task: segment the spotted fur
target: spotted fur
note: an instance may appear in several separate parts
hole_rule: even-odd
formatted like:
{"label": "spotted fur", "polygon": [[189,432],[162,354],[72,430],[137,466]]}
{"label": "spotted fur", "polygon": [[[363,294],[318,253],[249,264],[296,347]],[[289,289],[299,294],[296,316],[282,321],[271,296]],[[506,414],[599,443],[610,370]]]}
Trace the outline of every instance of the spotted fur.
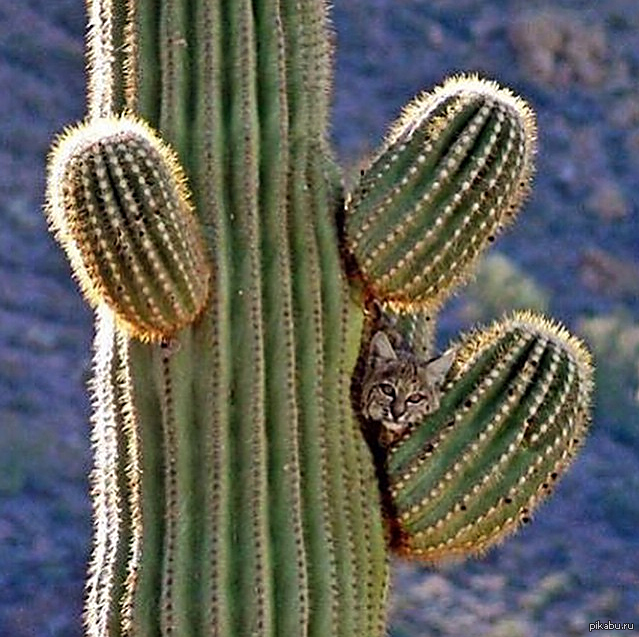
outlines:
{"label": "spotted fur", "polygon": [[393,442],[412,425],[420,423],[429,414],[438,409],[443,383],[454,359],[454,351],[450,350],[441,356],[427,361],[409,352],[394,348],[385,332],[377,331],[371,340],[366,370],[362,384],[361,409],[363,415],[366,419],[381,423],[381,441],[387,443]]}

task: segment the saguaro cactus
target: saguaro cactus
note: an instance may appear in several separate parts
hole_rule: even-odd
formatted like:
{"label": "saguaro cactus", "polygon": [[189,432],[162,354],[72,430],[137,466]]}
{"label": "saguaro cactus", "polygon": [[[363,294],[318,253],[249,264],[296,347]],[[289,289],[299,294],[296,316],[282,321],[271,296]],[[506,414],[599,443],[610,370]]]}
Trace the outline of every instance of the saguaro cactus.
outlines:
{"label": "saguaro cactus", "polygon": [[62,136],[51,155],[48,185],[48,218],[96,315],[93,397],[93,449],[94,546],[87,589],[86,626],[91,636],[141,635],[247,637],[372,637],[384,634],[388,557],[392,550],[429,560],[478,552],[518,526],[568,464],[587,427],[591,373],[588,355],[573,337],[541,318],[521,314],[461,339],[440,408],[386,451],[369,445],[351,400],[359,384],[355,363],[372,329],[371,304],[397,316],[398,326],[423,354],[430,346],[437,309],[452,288],[467,277],[479,253],[512,218],[529,186],[536,137],[532,113],[522,101],[491,83],[470,76],[455,79],[410,105],[351,194],[345,197],[326,141],[331,55],[323,0],[90,0],[88,119]]}

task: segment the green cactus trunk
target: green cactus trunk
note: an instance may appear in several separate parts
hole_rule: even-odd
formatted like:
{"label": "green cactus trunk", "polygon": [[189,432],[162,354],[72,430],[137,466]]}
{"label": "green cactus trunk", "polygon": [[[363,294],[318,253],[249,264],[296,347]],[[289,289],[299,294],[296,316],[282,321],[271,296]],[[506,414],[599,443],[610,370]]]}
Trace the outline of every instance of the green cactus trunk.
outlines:
{"label": "green cactus trunk", "polygon": [[[152,2],[93,2],[91,108],[96,117],[126,107],[139,113],[175,147],[188,175],[214,269],[209,302],[200,320],[163,345],[129,340],[106,316],[99,321],[93,399],[105,408],[94,416],[96,531],[87,613],[91,635],[266,636],[375,636],[384,632],[387,561],[375,469],[347,399],[361,331],[362,313],[350,300],[338,249],[336,217],[341,205],[339,186],[326,143],[329,55],[324,4],[311,0]],[[109,31],[116,58],[109,76],[104,61]]]}

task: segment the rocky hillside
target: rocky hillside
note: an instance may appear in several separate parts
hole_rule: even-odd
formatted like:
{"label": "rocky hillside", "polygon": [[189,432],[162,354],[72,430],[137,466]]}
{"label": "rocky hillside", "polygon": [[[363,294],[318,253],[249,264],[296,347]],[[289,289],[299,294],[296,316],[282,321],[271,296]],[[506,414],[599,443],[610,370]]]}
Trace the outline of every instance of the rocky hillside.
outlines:
{"label": "rocky hillside", "polygon": [[[517,303],[544,308],[587,336],[599,358],[599,393],[593,434],[580,460],[530,527],[479,561],[433,571],[416,565],[396,565],[393,596],[391,637],[474,635],[478,637],[550,637],[586,634],[589,622],[639,620],[639,410],[635,398],[639,352],[639,150],[639,19],[635,0],[534,0],[401,0],[336,0],[334,12],[337,48],[333,140],[344,165],[351,170],[377,146],[387,124],[411,96],[452,73],[468,69],[498,79],[526,96],[539,113],[540,149],[535,191],[517,224],[498,244],[499,255],[486,261],[475,284],[451,303],[442,320],[441,343],[476,320],[484,321]],[[85,565],[90,547],[88,404],[84,388],[90,368],[92,317],[80,299],[63,258],[48,235],[41,212],[44,159],[53,134],[83,115],[83,63],[84,3],[80,0],[0,0],[0,222],[0,532],[0,635],[11,637],[76,637],[81,635],[81,611]]]}

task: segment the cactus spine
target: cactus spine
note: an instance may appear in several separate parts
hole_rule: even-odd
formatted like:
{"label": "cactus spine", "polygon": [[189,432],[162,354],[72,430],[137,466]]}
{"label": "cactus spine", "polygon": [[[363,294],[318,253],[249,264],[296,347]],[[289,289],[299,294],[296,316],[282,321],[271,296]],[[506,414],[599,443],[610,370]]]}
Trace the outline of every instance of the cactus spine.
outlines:
{"label": "cactus spine", "polygon": [[[384,634],[389,548],[431,558],[431,546],[472,554],[514,527],[504,516],[516,508],[491,505],[498,493],[512,493],[518,507],[535,504],[541,475],[564,465],[586,423],[589,366],[586,357],[567,335],[536,320],[515,321],[463,342],[441,410],[382,457],[367,445],[350,403],[351,381],[373,299],[399,316],[398,324],[425,353],[431,346],[435,311],[451,288],[466,277],[477,255],[512,214],[528,188],[535,137],[530,110],[509,94],[475,78],[460,78],[410,106],[345,206],[326,139],[330,61],[326,9],[323,0],[90,0],[88,122],[68,133],[51,156],[48,219],[96,313],[93,437],[94,547],[87,592],[86,621],[89,635],[260,636],[372,637]],[[447,516],[450,502],[481,490],[469,516]],[[439,432],[444,418],[462,422],[448,444]],[[437,466],[423,461],[437,436],[442,437]],[[484,484],[482,475],[495,475],[507,466],[507,479]],[[487,437],[501,419],[509,420],[506,434]],[[538,433],[524,420],[540,413]],[[104,234],[121,250],[102,249]],[[532,466],[535,478],[516,486]],[[437,538],[421,539],[435,523]],[[482,419],[469,418],[468,400]],[[500,381],[489,385],[493,363]],[[181,166],[193,194],[187,197]],[[431,496],[443,479],[441,496]],[[533,358],[543,371],[531,372]]]}

